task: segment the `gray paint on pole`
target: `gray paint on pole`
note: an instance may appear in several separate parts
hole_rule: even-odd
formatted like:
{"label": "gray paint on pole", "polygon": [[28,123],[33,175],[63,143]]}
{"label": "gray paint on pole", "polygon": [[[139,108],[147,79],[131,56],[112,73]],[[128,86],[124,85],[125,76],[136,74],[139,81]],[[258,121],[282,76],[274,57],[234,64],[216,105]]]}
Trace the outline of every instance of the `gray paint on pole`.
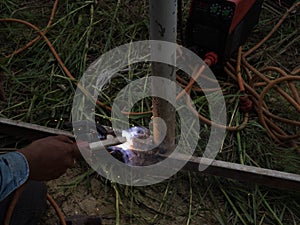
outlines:
{"label": "gray paint on pole", "polygon": [[[153,96],[158,96],[160,92],[164,96],[172,96],[171,101],[173,102],[168,102],[164,99],[161,99],[157,97],[152,97],[153,125],[153,135],[155,144],[158,145],[161,152],[172,151],[175,145],[176,112],[175,108],[173,106],[175,102],[176,94],[175,86],[166,88],[163,84],[159,85],[152,83],[152,90]],[[169,0],[165,1],[157,0],[150,0],[150,40],[158,40],[176,43],[177,31],[177,0]],[[158,62],[152,62],[152,76],[156,76],[168,79],[175,82],[176,78],[176,67],[174,66],[176,62],[176,49],[167,49],[163,46],[158,44],[159,45],[151,45],[151,58],[156,59],[162,57],[169,59],[173,62],[172,65],[169,65]],[[163,120],[165,124],[161,124]],[[164,128],[167,127],[167,132]]]}

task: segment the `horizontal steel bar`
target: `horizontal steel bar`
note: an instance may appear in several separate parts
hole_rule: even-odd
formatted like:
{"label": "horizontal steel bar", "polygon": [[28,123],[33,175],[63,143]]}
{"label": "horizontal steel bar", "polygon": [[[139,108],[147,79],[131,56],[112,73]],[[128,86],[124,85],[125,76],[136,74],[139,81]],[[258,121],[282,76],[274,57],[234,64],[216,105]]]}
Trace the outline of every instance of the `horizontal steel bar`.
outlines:
{"label": "horizontal steel bar", "polygon": [[[174,160],[174,163],[179,160],[185,160],[187,162],[183,169],[200,172],[206,174],[217,176],[248,182],[254,182],[276,188],[280,188],[298,191],[300,191],[300,175],[268,169],[244,165],[228,162],[195,157],[188,157],[184,155],[176,154],[171,154],[173,156],[168,158]],[[73,134],[69,132],[37,125],[0,118],[0,133],[16,137],[28,138],[28,140],[32,140],[48,136],[62,134],[73,138]],[[200,164],[203,167],[208,167],[203,171],[199,171]],[[168,157],[164,155],[160,155],[163,157]]]}
{"label": "horizontal steel bar", "polygon": [[26,138],[27,140],[31,140],[31,141],[39,139],[44,137],[58,135],[65,135],[71,138],[74,138],[73,134],[70,132],[52,128],[42,126],[34,124],[22,122],[20,121],[16,121],[4,118],[0,118],[0,134],[4,134],[12,137],[21,138]]}
{"label": "horizontal steel bar", "polygon": [[[186,156],[176,154],[171,157],[169,155],[169,159],[178,160],[186,160],[187,162],[183,169],[193,171],[200,172],[206,174],[222,177],[253,183],[262,184],[270,187],[282,189],[286,189],[296,191],[300,191],[300,175],[291,173],[251,166],[228,162],[217,160],[213,160],[205,158],[196,157],[192,157],[187,160]],[[206,168],[204,171],[199,171],[199,166]]]}

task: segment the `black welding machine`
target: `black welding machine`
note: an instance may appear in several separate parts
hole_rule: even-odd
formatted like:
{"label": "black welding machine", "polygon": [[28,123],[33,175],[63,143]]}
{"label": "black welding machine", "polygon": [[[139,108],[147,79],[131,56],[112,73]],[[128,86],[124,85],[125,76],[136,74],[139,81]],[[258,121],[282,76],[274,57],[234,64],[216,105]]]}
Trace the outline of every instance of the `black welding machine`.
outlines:
{"label": "black welding machine", "polygon": [[223,63],[231,57],[233,53],[237,51],[238,47],[243,44],[249,35],[252,29],[258,22],[263,0],[192,0],[189,15],[187,20],[185,36],[185,46],[192,50],[202,58],[203,58],[207,52],[213,52],[217,54],[220,63]]}

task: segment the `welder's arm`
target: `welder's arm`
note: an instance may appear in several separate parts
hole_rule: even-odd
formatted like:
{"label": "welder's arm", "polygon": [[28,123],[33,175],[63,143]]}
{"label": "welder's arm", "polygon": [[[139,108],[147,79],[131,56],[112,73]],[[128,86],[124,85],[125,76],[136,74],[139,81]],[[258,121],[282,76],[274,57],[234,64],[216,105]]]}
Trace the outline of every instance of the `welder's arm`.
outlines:
{"label": "welder's arm", "polygon": [[0,155],[0,201],[1,201],[8,195],[13,191],[20,186],[28,179],[29,173],[29,167],[26,159],[21,153],[17,152],[11,152],[6,154]]}
{"label": "welder's arm", "polygon": [[74,159],[80,155],[77,145],[72,142],[68,137],[59,135],[45,138],[35,141],[25,148],[21,149],[16,152],[11,152],[0,156],[0,200],[1,200],[10,193],[21,185],[28,179],[43,181],[45,181],[57,178],[63,174],[66,170],[74,165]]}

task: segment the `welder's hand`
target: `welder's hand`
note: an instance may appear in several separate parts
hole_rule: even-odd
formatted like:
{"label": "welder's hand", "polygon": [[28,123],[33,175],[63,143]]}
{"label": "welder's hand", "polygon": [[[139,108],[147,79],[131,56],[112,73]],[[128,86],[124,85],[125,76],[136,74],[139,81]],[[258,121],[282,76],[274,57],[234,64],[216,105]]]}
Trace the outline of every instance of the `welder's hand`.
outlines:
{"label": "welder's hand", "polygon": [[43,181],[49,180],[57,178],[66,172],[67,169],[74,166],[75,160],[80,154],[76,144],[66,136],[58,135],[60,136],[47,137],[33,142],[25,148],[19,150],[26,158],[28,162],[29,166],[29,179]]}

